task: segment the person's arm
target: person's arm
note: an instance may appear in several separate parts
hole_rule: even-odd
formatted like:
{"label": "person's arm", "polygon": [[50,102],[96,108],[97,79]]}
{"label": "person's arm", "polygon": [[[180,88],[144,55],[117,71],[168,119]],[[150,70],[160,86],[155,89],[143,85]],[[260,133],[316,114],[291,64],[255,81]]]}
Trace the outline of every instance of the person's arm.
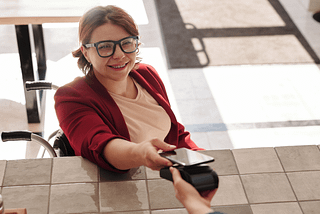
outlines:
{"label": "person's arm", "polygon": [[171,166],[173,165],[168,159],[164,158],[159,155],[158,150],[170,151],[176,148],[175,146],[166,143],[157,139],[152,139],[148,141],[137,143],[130,142],[122,139],[117,138],[110,141],[105,147],[103,153],[106,160],[112,165],[116,168],[120,170],[124,170],[136,167],[143,165],[148,167],[154,170],[159,170],[164,167]]}
{"label": "person's arm", "polygon": [[217,190],[209,191],[202,192],[200,196],[200,194],[193,186],[184,180],[182,178],[179,171],[176,169],[170,166],[170,170],[172,174],[174,188],[176,193],[176,197],[184,206],[187,210],[189,214],[205,214],[213,212],[213,211],[210,207],[210,203]]}

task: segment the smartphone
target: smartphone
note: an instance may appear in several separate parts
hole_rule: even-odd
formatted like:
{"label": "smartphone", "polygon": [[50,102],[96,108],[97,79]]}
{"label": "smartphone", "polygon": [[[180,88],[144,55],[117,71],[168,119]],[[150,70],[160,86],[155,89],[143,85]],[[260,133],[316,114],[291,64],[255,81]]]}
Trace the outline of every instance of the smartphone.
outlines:
{"label": "smartphone", "polygon": [[192,166],[206,163],[213,162],[214,160],[214,158],[210,156],[203,154],[199,152],[184,148],[180,148],[173,151],[165,152],[160,153],[161,156],[166,158],[172,162],[183,166]]}

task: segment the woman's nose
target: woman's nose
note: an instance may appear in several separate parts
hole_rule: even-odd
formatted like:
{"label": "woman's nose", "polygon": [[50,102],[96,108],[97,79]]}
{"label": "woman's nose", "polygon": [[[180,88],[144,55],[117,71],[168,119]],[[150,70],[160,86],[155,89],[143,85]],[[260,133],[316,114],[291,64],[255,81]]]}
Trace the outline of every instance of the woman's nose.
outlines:
{"label": "woman's nose", "polygon": [[124,57],[125,55],[125,54],[121,49],[119,45],[116,45],[115,51],[113,55],[113,58],[116,59],[120,59]]}

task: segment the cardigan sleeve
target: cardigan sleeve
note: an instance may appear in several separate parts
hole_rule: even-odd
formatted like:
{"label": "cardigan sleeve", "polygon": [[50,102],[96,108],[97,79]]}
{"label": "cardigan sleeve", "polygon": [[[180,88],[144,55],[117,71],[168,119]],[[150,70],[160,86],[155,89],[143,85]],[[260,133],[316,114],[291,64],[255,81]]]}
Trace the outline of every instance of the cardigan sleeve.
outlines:
{"label": "cardigan sleeve", "polygon": [[74,87],[71,85],[64,86],[58,89],[55,95],[55,106],[56,112],[61,128],[64,132],[74,150],[76,155],[80,155],[103,168],[108,170],[118,172],[118,173],[127,172],[115,168],[104,159],[102,154],[104,148],[109,141],[115,138],[125,138],[115,131],[111,113],[107,111],[105,112],[101,112],[101,102],[93,100],[88,91],[91,90],[78,80],[75,85],[80,85],[80,87]]}

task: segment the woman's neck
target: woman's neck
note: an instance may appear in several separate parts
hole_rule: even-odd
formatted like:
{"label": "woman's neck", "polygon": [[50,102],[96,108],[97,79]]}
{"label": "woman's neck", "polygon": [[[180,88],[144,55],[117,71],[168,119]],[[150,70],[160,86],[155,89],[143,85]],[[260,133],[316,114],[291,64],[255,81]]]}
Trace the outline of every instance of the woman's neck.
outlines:
{"label": "woman's neck", "polygon": [[108,91],[121,96],[133,99],[135,99],[137,95],[137,89],[134,83],[132,78],[129,76],[125,79],[120,81],[116,81],[110,80],[103,84],[104,86]]}

